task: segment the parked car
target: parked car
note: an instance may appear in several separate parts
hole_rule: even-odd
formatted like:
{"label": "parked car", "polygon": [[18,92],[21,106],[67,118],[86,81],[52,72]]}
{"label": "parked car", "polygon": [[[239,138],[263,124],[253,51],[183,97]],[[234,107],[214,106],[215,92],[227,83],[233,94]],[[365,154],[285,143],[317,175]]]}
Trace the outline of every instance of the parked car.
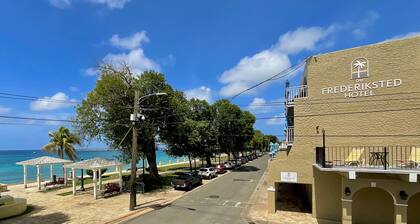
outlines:
{"label": "parked car", "polygon": [[210,168],[200,168],[198,174],[200,176],[203,178],[212,179],[213,177],[217,177],[217,175],[216,170],[212,167],[208,167]]}
{"label": "parked car", "polygon": [[246,157],[242,157],[239,159],[243,162],[241,163],[244,164],[248,162],[248,159]]}
{"label": "parked car", "polygon": [[219,164],[215,166],[215,170],[217,174],[222,174],[226,172],[226,170],[225,165],[221,164]]}
{"label": "parked car", "polygon": [[171,184],[174,189],[179,189],[190,190],[195,186],[200,185],[202,184],[202,180],[201,176],[188,173],[176,173],[176,177],[172,179]]}
{"label": "parked car", "polygon": [[224,162],[225,169],[231,169],[235,168],[236,164],[236,163],[231,161],[228,161]]}

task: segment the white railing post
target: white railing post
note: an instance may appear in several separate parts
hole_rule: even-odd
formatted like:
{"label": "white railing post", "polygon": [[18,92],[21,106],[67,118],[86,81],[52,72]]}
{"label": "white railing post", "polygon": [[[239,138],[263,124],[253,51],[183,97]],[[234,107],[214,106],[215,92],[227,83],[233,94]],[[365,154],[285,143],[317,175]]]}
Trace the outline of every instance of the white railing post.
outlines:
{"label": "white railing post", "polygon": [[293,104],[295,99],[304,98],[306,98],[308,95],[308,90],[307,85],[301,85],[303,86],[287,87],[286,90],[286,103],[287,105],[291,105]]}

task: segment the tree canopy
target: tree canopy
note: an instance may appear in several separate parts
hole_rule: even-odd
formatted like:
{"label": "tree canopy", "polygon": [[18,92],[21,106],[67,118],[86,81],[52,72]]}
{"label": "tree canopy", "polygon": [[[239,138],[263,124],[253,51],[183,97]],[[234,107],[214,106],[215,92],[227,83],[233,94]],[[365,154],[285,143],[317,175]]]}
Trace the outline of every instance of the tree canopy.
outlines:
{"label": "tree canopy", "polygon": [[[264,141],[260,139],[267,140],[261,132],[255,131],[253,127],[256,120],[254,115],[223,99],[210,104],[206,101],[194,99],[187,100],[183,93],[172,88],[165,79],[164,75],[158,72],[148,71],[138,74],[133,74],[129,67],[115,68],[109,65],[100,67],[100,76],[95,87],[77,107],[77,115],[75,119],[75,126],[82,137],[86,139],[95,139],[106,143],[111,147],[122,150],[124,159],[128,160],[131,156],[131,128],[130,115],[133,111],[134,99],[134,91],[140,91],[140,113],[145,116],[145,120],[137,123],[139,155],[146,157],[149,165],[149,172],[153,178],[159,179],[156,163],[156,138],[168,145],[168,154],[176,156],[187,156],[191,158],[205,158],[209,166],[212,158],[219,153],[225,153],[229,155],[238,156],[240,152],[264,148]],[[154,96],[143,98],[141,97],[160,92],[165,92],[166,96]]]}

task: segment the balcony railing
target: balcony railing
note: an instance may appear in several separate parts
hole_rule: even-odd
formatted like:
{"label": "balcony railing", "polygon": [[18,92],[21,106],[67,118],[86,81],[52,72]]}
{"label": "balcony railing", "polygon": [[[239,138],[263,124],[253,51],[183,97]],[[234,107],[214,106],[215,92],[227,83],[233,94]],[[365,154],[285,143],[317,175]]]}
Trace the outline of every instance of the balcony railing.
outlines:
{"label": "balcony railing", "polygon": [[390,170],[395,169],[401,170],[403,169],[410,170],[420,170],[420,146],[356,146],[352,147],[316,147],[316,162],[320,167],[327,168],[355,168]]}
{"label": "balcony railing", "polygon": [[287,87],[285,93],[285,97],[286,105],[293,105],[295,100],[295,99],[304,98],[308,97],[308,89],[307,85],[301,85],[303,86]]}
{"label": "balcony railing", "polygon": [[286,135],[286,144],[288,145],[292,145],[294,141],[294,127],[290,126],[288,128],[287,126]]}

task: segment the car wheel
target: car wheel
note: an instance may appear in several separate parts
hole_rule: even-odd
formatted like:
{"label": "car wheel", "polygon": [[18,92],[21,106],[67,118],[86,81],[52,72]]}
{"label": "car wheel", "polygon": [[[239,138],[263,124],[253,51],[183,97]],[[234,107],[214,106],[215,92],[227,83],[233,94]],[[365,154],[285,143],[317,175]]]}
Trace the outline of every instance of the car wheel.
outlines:
{"label": "car wheel", "polygon": [[189,184],[188,189],[188,191],[192,190],[192,184]]}

